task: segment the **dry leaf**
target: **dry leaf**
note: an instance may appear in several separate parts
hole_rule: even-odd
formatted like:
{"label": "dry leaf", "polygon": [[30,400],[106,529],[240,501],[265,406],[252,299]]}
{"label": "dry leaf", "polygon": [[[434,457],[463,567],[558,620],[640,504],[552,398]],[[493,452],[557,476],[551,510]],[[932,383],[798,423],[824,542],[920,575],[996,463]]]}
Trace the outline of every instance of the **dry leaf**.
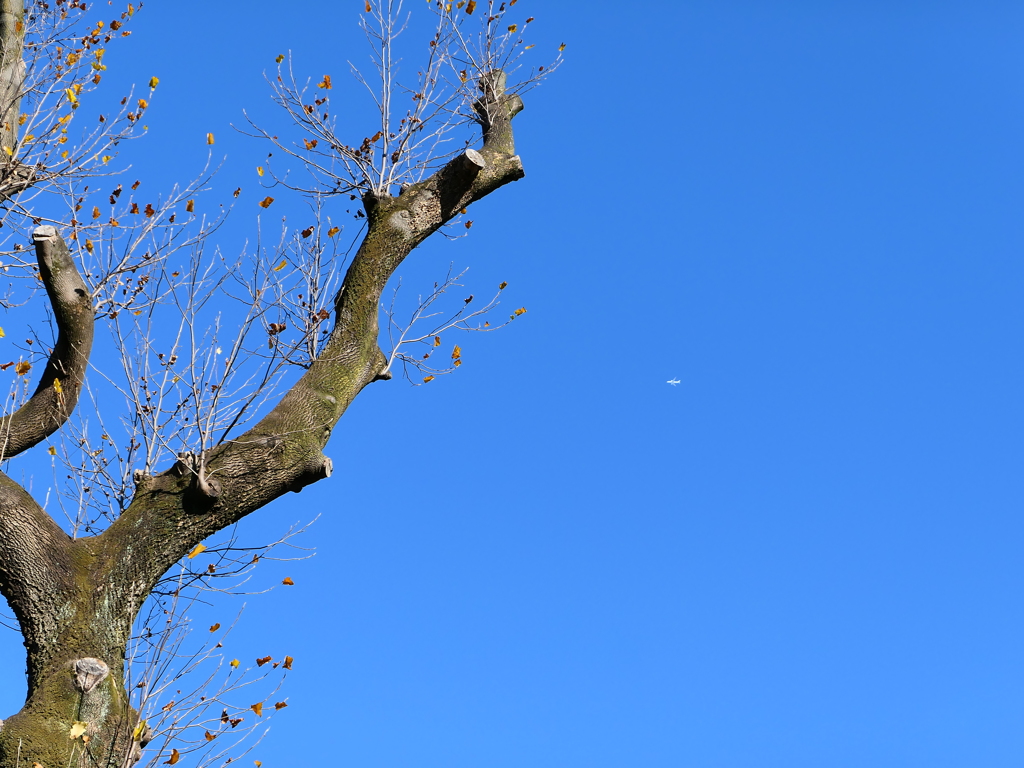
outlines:
{"label": "dry leaf", "polygon": [[214,134],[212,133],[207,133],[207,142],[205,142],[209,145],[213,145],[214,143]]}
{"label": "dry leaf", "polygon": [[282,582],[283,585],[290,585],[288,586],[294,585],[295,582],[289,577],[286,577]]}
{"label": "dry leaf", "polygon": [[163,764],[173,765],[177,763],[180,759],[180,754],[177,749],[173,749],[169,760]]}
{"label": "dry leaf", "polygon": [[257,703],[250,706],[250,707],[257,715],[261,717],[262,713],[262,703]]}
{"label": "dry leaf", "polygon": [[202,544],[198,544],[188,555],[188,559],[192,559],[206,550],[206,546]]}
{"label": "dry leaf", "polygon": [[88,725],[86,722],[76,721],[72,726],[69,733],[69,739],[75,739],[82,735],[86,732]]}
{"label": "dry leaf", "polygon": [[264,208],[268,208],[274,201],[273,197],[268,196],[258,203],[260,207]]}

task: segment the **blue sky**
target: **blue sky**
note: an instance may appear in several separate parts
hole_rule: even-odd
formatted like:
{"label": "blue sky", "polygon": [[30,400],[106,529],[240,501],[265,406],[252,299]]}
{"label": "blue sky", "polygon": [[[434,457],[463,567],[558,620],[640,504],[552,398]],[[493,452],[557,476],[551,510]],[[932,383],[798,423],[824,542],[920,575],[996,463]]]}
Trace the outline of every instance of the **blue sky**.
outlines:
{"label": "blue sky", "polygon": [[[1014,2],[597,2],[521,0],[542,51],[567,42],[565,65],[528,98],[515,127],[527,177],[474,206],[469,238],[428,243],[401,272],[406,284],[427,286],[452,264],[469,267],[468,288],[509,281],[509,301],[530,311],[503,332],[466,338],[459,373],[416,389],[398,380],[369,386],[345,416],[328,447],[336,475],[253,515],[243,534],[256,541],[320,515],[299,544],[317,549],[312,559],[257,571],[263,586],[290,575],[297,584],[251,599],[227,650],[241,658],[290,654],[297,659],[282,691],[290,704],[252,755],[266,765],[330,764],[382,768],[691,766],[695,768],[1019,765],[1024,751],[1024,524],[1021,520],[1023,263],[1024,7]],[[212,194],[245,188],[221,247],[236,250],[258,214],[256,174],[267,148],[230,130],[245,110],[270,115],[264,73],[277,54],[292,50],[298,74],[344,80],[347,64],[366,55],[356,25],[361,2],[308,4],[289,13],[263,0],[237,5],[154,1],[137,16],[134,35],[109,53],[112,80],[162,80],[147,117],[151,135],[127,150],[137,170],[162,183],[188,178],[205,160],[207,130],[226,160]],[[15,711],[23,693],[12,663],[0,678],[0,708]],[[212,611],[231,617],[241,603],[229,599]],[[6,657],[21,651],[8,633]],[[302,211],[282,195],[282,211]]]}

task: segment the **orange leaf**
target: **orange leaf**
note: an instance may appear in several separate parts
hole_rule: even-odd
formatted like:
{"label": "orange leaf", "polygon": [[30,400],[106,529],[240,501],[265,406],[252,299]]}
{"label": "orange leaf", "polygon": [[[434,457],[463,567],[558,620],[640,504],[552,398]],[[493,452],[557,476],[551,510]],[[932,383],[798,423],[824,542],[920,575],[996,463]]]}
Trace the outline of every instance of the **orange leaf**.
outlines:
{"label": "orange leaf", "polygon": [[283,585],[294,585],[294,581],[289,577],[286,577],[282,582]]}
{"label": "orange leaf", "polygon": [[180,759],[180,754],[177,749],[173,749],[169,760],[163,764],[173,765],[177,763]]}
{"label": "orange leaf", "polygon": [[212,133],[207,133],[207,144],[209,145],[213,145],[214,143],[214,134]]}
{"label": "orange leaf", "polygon": [[211,632],[215,632],[220,628],[221,624],[218,622],[211,626],[209,630]]}
{"label": "orange leaf", "polygon": [[257,665],[261,667],[272,660],[272,657],[268,655],[264,657],[256,659]]}
{"label": "orange leaf", "polygon": [[31,368],[31,364],[27,361],[23,361],[16,364],[15,369],[16,374],[20,376],[28,373]]}
{"label": "orange leaf", "polygon": [[188,200],[186,204],[186,211],[190,213],[194,211],[194,200]]}
{"label": "orange leaf", "polygon": [[431,375],[429,375],[425,377],[424,376],[423,383],[427,383],[435,379],[435,376]]}
{"label": "orange leaf", "polygon": [[333,237],[340,232],[340,228],[335,226],[330,228],[327,233],[328,237]]}
{"label": "orange leaf", "polygon": [[204,736],[207,741],[211,741],[215,739],[217,735],[210,733],[207,729]]}
{"label": "orange leaf", "polygon": [[283,665],[284,669],[291,670],[292,668],[292,664],[294,660],[292,656],[286,656],[284,660]]}
{"label": "orange leaf", "polygon": [[262,716],[262,703],[257,703],[250,706],[250,707],[258,716]]}
{"label": "orange leaf", "polygon": [[206,546],[202,544],[198,544],[188,555],[188,559],[192,559],[206,550]]}
{"label": "orange leaf", "polygon": [[259,202],[259,206],[264,208],[268,208],[274,201],[274,197],[267,196],[263,200]]}

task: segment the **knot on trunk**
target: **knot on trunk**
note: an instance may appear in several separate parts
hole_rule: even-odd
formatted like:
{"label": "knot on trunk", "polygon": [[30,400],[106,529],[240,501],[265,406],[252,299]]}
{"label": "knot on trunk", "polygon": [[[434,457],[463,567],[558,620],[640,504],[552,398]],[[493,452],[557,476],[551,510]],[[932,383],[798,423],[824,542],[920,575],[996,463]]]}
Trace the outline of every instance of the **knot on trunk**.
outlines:
{"label": "knot on trunk", "polygon": [[206,452],[195,453],[186,452],[178,455],[179,462],[183,469],[191,473],[192,479],[190,490],[212,503],[221,495],[221,483],[207,474],[206,457]]}
{"label": "knot on trunk", "polygon": [[307,465],[299,476],[288,488],[288,490],[297,493],[308,485],[323,479],[329,478],[333,471],[333,461],[328,457],[321,455],[318,459]]}
{"label": "knot on trunk", "polygon": [[74,686],[85,695],[90,692],[109,676],[109,666],[99,659],[88,657],[74,661]]}

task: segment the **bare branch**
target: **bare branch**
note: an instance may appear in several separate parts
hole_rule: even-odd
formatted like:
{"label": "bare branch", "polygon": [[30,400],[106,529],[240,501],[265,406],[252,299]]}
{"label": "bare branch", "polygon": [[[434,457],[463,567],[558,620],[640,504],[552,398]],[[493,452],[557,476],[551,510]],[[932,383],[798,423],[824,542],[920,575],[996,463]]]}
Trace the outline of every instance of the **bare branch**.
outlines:
{"label": "bare branch", "polygon": [[94,318],[91,297],[63,239],[54,227],[45,225],[37,228],[33,234],[40,275],[48,293],[58,329],[58,339],[34,394],[18,411],[0,420],[0,457],[8,459],[37,444],[56,431],[67,421],[76,406],[84,379],[93,340]]}

